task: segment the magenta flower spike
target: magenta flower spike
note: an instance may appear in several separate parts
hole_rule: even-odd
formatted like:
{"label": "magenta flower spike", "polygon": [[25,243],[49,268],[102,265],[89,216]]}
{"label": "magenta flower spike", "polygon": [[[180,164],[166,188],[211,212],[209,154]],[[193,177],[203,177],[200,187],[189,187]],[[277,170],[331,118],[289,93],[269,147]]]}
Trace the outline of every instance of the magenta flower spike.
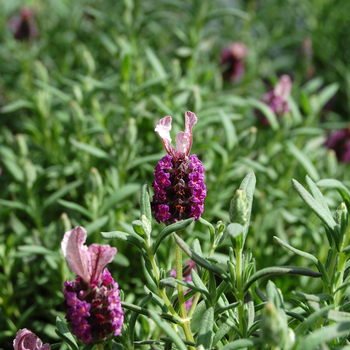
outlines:
{"label": "magenta flower spike", "polygon": [[27,40],[31,38],[36,38],[38,35],[38,30],[35,21],[33,12],[27,7],[23,7],[19,12],[9,19],[8,24],[9,28],[14,34],[15,39],[20,41]]}
{"label": "magenta flower spike", "polygon": [[326,146],[330,149],[334,150],[339,161],[345,163],[349,163],[350,161],[350,126],[348,129],[338,130],[332,133],[328,139],[326,143]]}
{"label": "magenta flower spike", "polygon": [[245,59],[248,53],[248,49],[244,44],[239,42],[235,42],[221,51],[221,66],[227,67],[223,73],[223,78],[231,82],[231,83],[235,83],[239,82],[242,78],[245,72]]}
{"label": "magenta flower spike", "polygon": [[[265,94],[261,100],[262,102],[266,103],[275,114],[279,118],[286,113],[290,112],[287,99],[291,92],[292,88],[292,83],[291,78],[287,75],[282,75],[276,85],[275,85],[274,89]],[[265,118],[259,110],[254,110],[257,116],[265,125],[269,125],[269,121]]]}
{"label": "magenta flower spike", "polygon": [[163,222],[169,224],[192,217],[196,220],[200,217],[203,212],[204,206],[204,200],[206,196],[206,187],[204,183],[204,168],[196,155],[189,156],[192,144],[192,127],[197,123],[197,118],[195,114],[188,111],[185,115],[185,132],[179,132],[175,139],[176,147],[171,144],[171,139],[170,134],[172,118],[167,116],[159,121],[155,129],[161,138],[164,146],[168,154],[159,161],[154,171],[155,180],[153,184],[154,190],[153,200],[151,204],[152,210],[155,214],[155,219],[159,222]]}
{"label": "magenta flower spike", "polygon": [[33,333],[30,330],[26,329],[21,329],[17,332],[16,337],[13,341],[13,344],[14,350],[49,350],[51,349],[49,344],[45,344],[43,345],[41,340]]}
{"label": "magenta flower spike", "polygon": [[103,269],[108,263],[112,261],[117,251],[117,249],[108,245],[93,244],[88,247],[84,244],[87,236],[86,230],[79,226],[70,231],[66,232],[61,243],[63,254],[71,270],[78,275],[75,281],[64,283],[64,289],[63,293],[65,298],[66,318],[70,323],[72,328],[72,333],[85,344],[92,342],[96,343],[100,343],[106,340],[113,334],[116,336],[121,334],[122,326],[124,318],[120,299],[118,285],[114,280],[107,268]]}

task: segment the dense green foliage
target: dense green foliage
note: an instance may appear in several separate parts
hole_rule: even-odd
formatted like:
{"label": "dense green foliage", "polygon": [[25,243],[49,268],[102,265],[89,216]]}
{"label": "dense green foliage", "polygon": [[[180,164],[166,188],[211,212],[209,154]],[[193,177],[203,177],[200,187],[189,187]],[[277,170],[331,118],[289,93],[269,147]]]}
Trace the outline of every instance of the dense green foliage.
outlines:
{"label": "dense green foliage", "polygon": [[[349,188],[348,165],[338,162],[334,152],[327,149],[324,144],[331,130],[347,128],[350,109],[350,39],[348,35],[350,4],[327,0],[287,1],[217,1],[201,0],[119,1],[98,0],[30,1],[40,35],[27,41],[16,41],[7,21],[23,6],[21,1],[0,0],[0,76],[0,284],[0,345],[8,350],[18,329],[28,327],[48,343],[58,339],[54,331],[56,315],[64,318],[62,282],[73,279],[59,248],[64,232],[79,224],[88,230],[88,243],[106,244],[99,232],[118,231],[133,232],[131,222],[139,218],[139,198],[142,185],[146,182],[151,186],[155,164],[166,153],[154,128],[160,117],[172,115],[174,135],[184,128],[184,112],[190,110],[197,114],[198,123],[194,128],[192,153],[198,155],[206,170],[207,195],[203,217],[206,221],[228,223],[230,202],[245,175],[253,170],[257,179],[249,232],[246,243],[252,252],[258,269],[279,265],[313,267],[312,261],[285,251],[272,239],[275,235],[297,248],[306,251],[324,261],[328,252],[327,236],[317,217],[304,204],[290,182],[293,178],[304,184],[306,174],[316,182],[325,178],[335,178]],[[143,287],[146,282],[137,248],[113,239],[110,243],[119,250],[110,270],[124,293],[125,302],[136,303],[146,295]],[[219,52],[234,41],[243,42],[248,48],[245,74],[240,82],[233,84],[223,80]],[[278,81],[280,74],[289,74],[293,80],[293,89],[289,101],[291,111],[278,120],[259,100]],[[321,288],[319,281],[306,278],[277,276],[272,278],[287,299],[292,290],[312,292]],[[210,246],[206,225],[197,221],[182,233],[189,246],[198,237],[205,253]],[[159,266],[166,268],[173,255],[173,237],[158,249]],[[219,262],[225,262],[232,242],[227,238],[213,255]],[[324,192],[333,214],[342,200],[335,191]],[[255,109],[266,115],[272,127],[265,126],[257,119]],[[312,43],[312,55],[307,57],[304,42],[308,37]],[[154,222],[153,237],[165,227]]]}

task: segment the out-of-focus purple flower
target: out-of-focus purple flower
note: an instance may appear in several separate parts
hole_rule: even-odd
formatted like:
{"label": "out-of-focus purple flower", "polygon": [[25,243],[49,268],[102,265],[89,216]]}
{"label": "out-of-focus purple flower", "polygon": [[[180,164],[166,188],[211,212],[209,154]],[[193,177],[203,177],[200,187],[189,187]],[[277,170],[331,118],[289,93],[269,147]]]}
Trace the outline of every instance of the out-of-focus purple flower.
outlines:
{"label": "out-of-focus purple flower", "polygon": [[236,83],[240,81],[243,76],[245,72],[245,59],[247,55],[248,51],[247,47],[243,43],[235,42],[221,51],[221,66],[223,66],[225,70],[223,72],[223,78],[231,82],[232,83]]}
{"label": "out-of-focus purple flower", "polygon": [[15,39],[20,41],[27,40],[31,38],[36,38],[38,35],[38,29],[35,21],[33,12],[27,7],[23,7],[19,12],[9,19],[8,23],[9,29],[13,32]]}
{"label": "out-of-focus purple flower", "polygon": [[342,130],[338,130],[332,133],[328,139],[326,143],[326,146],[330,149],[334,150],[338,159],[340,162],[349,163],[350,161],[350,127]]}
{"label": "out-of-focus purple flower", "polygon": [[[272,90],[267,93],[262,97],[261,101],[267,104],[270,108],[276,115],[278,119],[284,114],[289,112],[289,108],[287,99],[291,92],[292,86],[292,82],[291,78],[287,75],[282,75],[273,90]],[[258,110],[254,110],[256,115],[263,124],[269,125],[269,123],[265,116]]]}
{"label": "out-of-focus purple flower", "polygon": [[102,271],[106,264],[112,261],[117,250],[107,245],[92,244],[88,247],[84,244],[87,236],[86,230],[82,227],[77,227],[72,230],[65,233],[61,246],[65,258],[71,270],[78,275],[75,281],[64,283],[64,289],[63,293],[65,298],[66,318],[70,323],[72,328],[72,333],[85,344],[92,342],[97,343],[105,341],[113,334],[116,336],[121,334],[124,317],[120,299],[118,285],[114,280],[106,267],[102,273]]}
{"label": "out-of-focus purple flower", "polygon": [[206,196],[206,187],[204,183],[205,174],[201,161],[194,155],[189,156],[192,143],[192,126],[197,123],[197,118],[193,112],[186,112],[185,117],[186,123],[185,132],[179,132],[176,138],[176,148],[172,146],[170,134],[172,118],[169,115],[159,121],[155,130],[159,134],[162,139],[163,144],[168,154],[159,161],[154,172],[155,179],[153,184],[154,190],[153,200],[151,204],[152,210],[155,214],[155,219],[159,222],[163,222],[168,224],[192,217],[196,220],[200,217],[204,209],[204,200]]}
{"label": "out-of-focus purple flower", "polygon": [[312,41],[310,37],[306,37],[303,41],[302,50],[303,55],[305,59],[306,72],[306,76],[307,78],[311,78],[314,74],[315,70],[315,68],[312,63],[313,55]]}
{"label": "out-of-focus purple flower", "polygon": [[49,344],[45,344],[43,345],[41,340],[33,333],[30,330],[26,329],[21,329],[17,332],[16,337],[13,341],[13,344],[14,350],[50,350],[50,346]]}
{"label": "out-of-focus purple flower", "polygon": [[[195,264],[192,260],[190,260],[185,263],[185,266],[189,266],[183,275],[183,281],[184,281],[188,283],[192,282],[191,274],[191,270],[194,269],[196,272],[197,270]],[[193,303],[194,297],[192,297],[185,302],[186,310],[189,310],[191,307]],[[171,277],[177,278],[176,277],[176,269],[172,269],[170,273]],[[189,293],[191,290],[192,289],[188,289],[183,293],[185,294]]]}

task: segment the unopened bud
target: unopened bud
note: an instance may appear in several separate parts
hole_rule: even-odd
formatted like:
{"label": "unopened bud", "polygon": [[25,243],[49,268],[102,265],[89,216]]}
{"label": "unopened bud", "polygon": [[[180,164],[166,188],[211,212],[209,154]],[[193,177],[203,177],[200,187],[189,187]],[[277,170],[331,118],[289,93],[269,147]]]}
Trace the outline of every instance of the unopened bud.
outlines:
{"label": "unopened bud", "polygon": [[341,225],[342,221],[342,219],[343,215],[347,215],[348,211],[346,206],[344,202],[342,202],[337,209],[334,216],[334,219],[338,225]]}
{"label": "unopened bud", "polygon": [[25,139],[23,135],[21,134],[17,134],[16,137],[17,144],[18,146],[19,154],[24,157],[27,157],[28,153],[28,147]]}
{"label": "unopened bud", "polygon": [[238,223],[242,225],[242,226],[246,224],[249,218],[249,203],[246,197],[246,194],[244,190],[242,190],[238,189],[234,197],[231,201],[230,212],[229,210],[230,219],[231,223]]}

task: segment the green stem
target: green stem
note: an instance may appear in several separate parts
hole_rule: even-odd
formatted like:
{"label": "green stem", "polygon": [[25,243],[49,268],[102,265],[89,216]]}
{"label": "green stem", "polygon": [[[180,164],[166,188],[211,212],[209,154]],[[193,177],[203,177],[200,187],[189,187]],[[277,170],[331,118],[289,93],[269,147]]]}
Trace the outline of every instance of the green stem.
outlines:
{"label": "green stem", "polygon": [[[177,283],[178,298],[180,310],[180,313],[181,317],[184,321],[181,325],[184,331],[187,340],[191,341],[191,342],[195,343],[192,334],[190,327],[190,319],[187,319],[186,307],[185,303],[183,290],[183,286]],[[182,280],[182,250],[178,244],[177,243],[175,249],[176,259],[176,277],[178,280]],[[177,235],[181,238],[181,232],[177,231]],[[189,348],[195,350],[193,349],[195,348],[191,347]]]}
{"label": "green stem", "polygon": [[96,343],[97,349],[98,350],[103,350],[103,347],[101,343],[97,344]]}
{"label": "green stem", "polygon": [[235,295],[237,301],[241,301],[240,305],[239,305],[238,309],[239,327],[243,338],[244,336],[243,332],[244,330],[243,324],[244,310],[244,298],[245,294],[243,291],[242,269],[242,249],[238,248],[236,250],[235,248],[236,262],[236,274],[237,292]]}

